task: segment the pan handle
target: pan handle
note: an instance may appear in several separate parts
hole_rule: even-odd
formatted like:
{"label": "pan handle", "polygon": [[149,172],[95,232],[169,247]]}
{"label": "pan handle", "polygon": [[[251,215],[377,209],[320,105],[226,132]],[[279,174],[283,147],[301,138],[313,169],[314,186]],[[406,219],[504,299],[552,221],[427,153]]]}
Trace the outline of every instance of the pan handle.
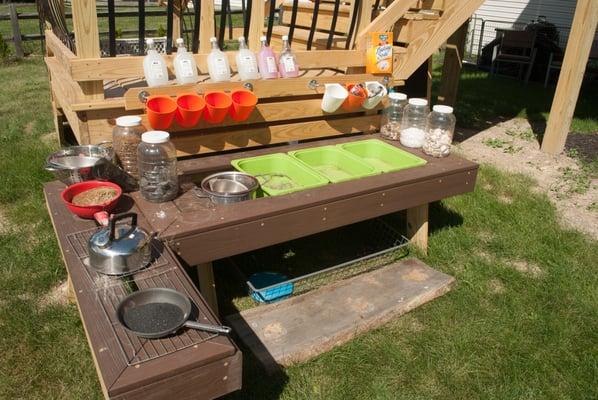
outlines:
{"label": "pan handle", "polygon": [[188,320],[184,324],[184,326],[189,328],[194,329],[200,330],[208,332],[228,335],[233,330],[229,327],[225,326],[221,326],[206,324]]}

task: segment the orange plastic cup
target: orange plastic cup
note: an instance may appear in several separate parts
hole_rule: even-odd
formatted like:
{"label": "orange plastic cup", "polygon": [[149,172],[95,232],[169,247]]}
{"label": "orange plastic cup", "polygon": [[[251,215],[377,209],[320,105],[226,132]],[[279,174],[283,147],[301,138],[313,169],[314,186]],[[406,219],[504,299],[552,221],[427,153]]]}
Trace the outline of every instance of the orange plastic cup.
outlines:
{"label": "orange plastic cup", "polygon": [[231,97],[227,94],[221,91],[212,91],[214,92],[209,92],[204,95],[206,106],[204,110],[204,118],[210,123],[219,123],[223,121],[230,109],[232,102]]}
{"label": "orange plastic cup", "polygon": [[201,118],[206,103],[202,96],[192,93],[185,93],[177,96],[176,102],[178,107],[175,116],[176,121],[181,127],[190,128],[198,124]]}
{"label": "orange plastic cup", "polygon": [[345,100],[342,105],[342,108],[347,111],[356,111],[360,109],[367,96],[366,92],[363,88],[359,88],[359,95],[356,95],[351,92],[351,89],[357,84],[348,84],[347,89],[349,93],[348,97]]}
{"label": "orange plastic cup", "polygon": [[250,91],[241,89],[231,92],[232,106],[230,109],[230,115],[233,120],[238,122],[246,120],[250,115],[253,111],[257,103],[258,99],[256,95]]}
{"label": "orange plastic cup", "polygon": [[162,95],[155,95],[149,97],[146,103],[146,110],[150,124],[153,129],[162,130],[168,129],[173,122],[177,108],[177,103],[171,97]]}

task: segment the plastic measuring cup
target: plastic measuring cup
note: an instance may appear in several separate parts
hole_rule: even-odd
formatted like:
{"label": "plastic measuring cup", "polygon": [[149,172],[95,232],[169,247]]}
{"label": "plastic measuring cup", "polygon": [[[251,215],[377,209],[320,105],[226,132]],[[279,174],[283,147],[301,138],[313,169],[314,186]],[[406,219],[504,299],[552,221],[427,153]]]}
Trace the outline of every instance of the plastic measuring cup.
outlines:
{"label": "plastic measuring cup", "polygon": [[174,119],[177,108],[177,104],[175,100],[168,96],[162,95],[155,95],[149,97],[146,103],[146,110],[149,122],[152,128],[158,130],[164,130],[169,128]]}
{"label": "plastic measuring cup", "polygon": [[204,95],[206,106],[204,110],[204,116],[206,120],[211,123],[219,123],[223,121],[229,111],[232,104],[232,100],[230,96],[224,92],[220,91],[212,91],[214,92],[209,92]]}
{"label": "plastic measuring cup", "polygon": [[250,91],[241,89],[242,90],[236,90],[231,93],[232,105],[230,109],[230,115],[233,120],[238,122],[246,120],[250,115],[253,111],[257,103],[258,99],[256,95]]}
{"label": "plastic measuring cup", "polygon": [[200,120],[206,104],[202,96],[192,93],[185,93],[177,96],[176,102],[178,107],[175,116],[177,123],[182,127],[189,128],[197,125]]}
{"label": "plastic measuring cup", "polygon": [[385,86],[380,83],[376,81],[366,81],[365,84],[367,95],[367,99],[362,103],[363,108],[368,109],[372,109],[379,104],[383,97],[387,95],[387,90]]}
{"label": "plastic measuring cup", "polygon": [[338,109],[343,103],[347,98],[349,94],[345,88],[341,85],[337,83],[330,84],[325,84],[325,90],[324,95],[322,99],[321,108],[324,112],[331,113],[337,111]]}
{"label": "plastic measuring cup", "polygon": [[361,87],[357,88],[358,95],[352,93],[352,89],[357,85],[355,84],[348,84],[347,86],[348,96],[342,104],[342,108],[347,111],[357,111],[362,105],[366,99],[367,95],[365,90]]}

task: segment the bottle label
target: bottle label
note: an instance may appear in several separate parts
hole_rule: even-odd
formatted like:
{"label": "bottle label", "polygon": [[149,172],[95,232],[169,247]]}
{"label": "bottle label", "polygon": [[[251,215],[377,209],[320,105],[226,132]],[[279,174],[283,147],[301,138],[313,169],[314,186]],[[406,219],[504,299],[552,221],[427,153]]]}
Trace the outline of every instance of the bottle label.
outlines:
{"label": "bottle label", "polygon": [[161,62],[157,60],[152,60],[150,66],[150,70],[154,78],[158,78],[159,79],[164,77]]}
{"label": "bottle label", "polygon": [[193,66],[191,60],[187,59],[184,59],[180,61],[180,68],[181,76],[185,78],[194,76],[193,75]]}
{"label": "bottle label", "polygon": [[225,58],[221,57],[217,57],[215,60],[216,68],[216,74],[220,75],[221,74],[227,74],[228,72],[227,64]]}
{"label": "bottle label", "polygon": [[292,56],[288,56],[283,58],[283,66],[286,72],[295,72],[296,68],[295,69],[295,64],[294,60]]}
{"label": "bottle label", "polygon": [[245,67],[247,72],[254,73],[257,69],[257,65],[253,57],[249,56],[244,56],[240,59],[242,59],[243,64]]}
{"label": "bottle label", "polygon": [[266,61],[267,69],[268,73],[273,73],[277,72],[276,64],[275,59],[274,57],[268,56],[267,58],[266,56]]}

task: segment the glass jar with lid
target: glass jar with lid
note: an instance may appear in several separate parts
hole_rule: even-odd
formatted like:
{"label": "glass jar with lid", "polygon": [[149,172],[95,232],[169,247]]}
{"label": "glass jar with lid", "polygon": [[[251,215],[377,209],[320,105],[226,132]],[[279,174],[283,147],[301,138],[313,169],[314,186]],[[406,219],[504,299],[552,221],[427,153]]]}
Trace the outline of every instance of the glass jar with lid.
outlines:
{"label": "glass jar with lid", "polygon": [[112,134],[113,140],[113,148],[118,161],[124,171],[136,178],[139,178],[138,171],[137,148],[141,140],[141,135],[146,131],[145,127],[141,124],[141,117],[137,116],[121,116],[116,119],[116,125],[113,130]]}
{"label": "glass jar with lid", "polygon": [[407,94],[393,92],[388,95],[389,100],[388,104],[384,109],[382,114],[380,134],[384,137],[393,140],[399,140],[401,125],[404,109],[407,104]]}
{"label": "glass jar with lid", "polygon": [[427,119],[429,112],[428,103],[426,99],[418,98],[409,99],[408,104],[405,108],[402,120],[400,138],[401,144],[407,147],[414,148],[421,148],[424,142]]}
{"label": "glass jar with lid", "polygon": [[445,157],[449,155],[455,127],[456,119],[453,114],[453,108],[445,105],[435,105],[432,112],[429,115],[427,119],[426,136],[422,150],[427,154],[436,157]]}
{"label": "glass jar with lid", "polygon": [[139,183],[141,195],[147,200],[153,202],[163,202],[171,200],[175,198],[179,191],[176,163],[176,150],[170,139],[169,133],[164,131],[148,131],[142,135],[142,140],[138,147],[138,164],[140,180]]}

